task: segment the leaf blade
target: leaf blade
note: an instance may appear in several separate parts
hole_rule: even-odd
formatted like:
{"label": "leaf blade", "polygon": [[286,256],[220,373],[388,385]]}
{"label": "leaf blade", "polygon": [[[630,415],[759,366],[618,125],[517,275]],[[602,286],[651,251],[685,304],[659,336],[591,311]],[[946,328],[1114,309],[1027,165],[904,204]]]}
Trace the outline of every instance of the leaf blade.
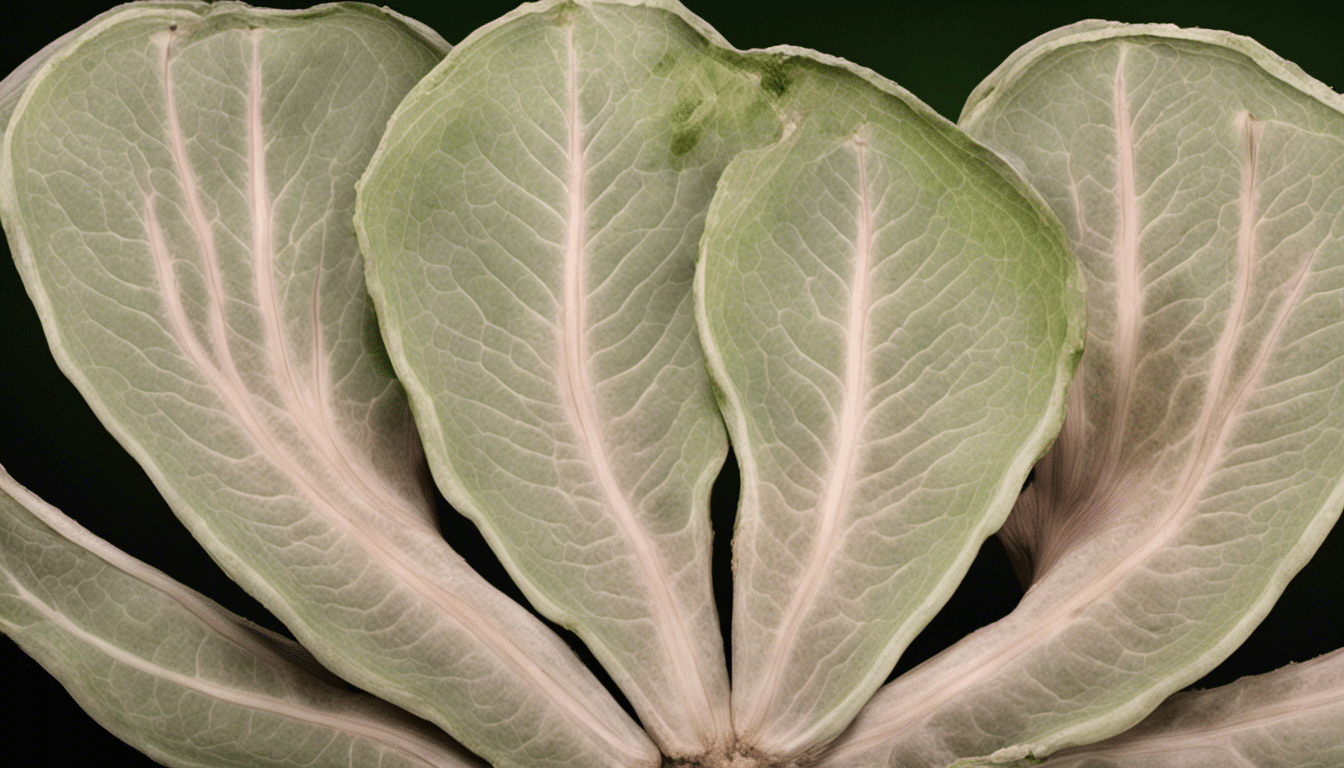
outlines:
{"label": "leaf blade", "polygon": [[[1013,57],[974,94],[963,118],[969,130],[1014,160],[1064,220],[1088,279],[1089,337],[1065,426],[1002,532],[1020,573],[1034,582],[1015,613],[967,639],[881,694],[837,754],[874,762],[944,763],[959,758],[1022,758],[1109,736],[1141,719],[1165,697],[1223,660],[1261,620],[1290,577],[1305,563],[1339,514],[1341,463],[1331,435],[1332,341],[1340,331],[1330,311],[1339,246],[1331,230],[1341,205],[1333,193],[1344,155],[1340,101],[1325,88],[1248,39],[1217,32],[1090,22],[1048,34]],[[974,733],[958,727],[967,717],[993,726]],[[1035,97],[1037,118],[1027,119],[1020,106]]]}
{"label": "leaf blade", "polygon": [[677,4],[596,4],[576,7],[551,2],[522,9],[478,31],[407,100],[362,185],[357,226],[370,257],[369,280],[393,360],[412,398],[436,478],[447,499],[475,521],[538,610],[578,633],[612,674],[667,755],[688,756],[728,749],[727,678],[709,578],[708,492],[727,446],[698,351],[689,297],[696,243],[715,178],[737,148],[775,129],[777,122],[747,78],[702,49],[718,35]]}
{"label": "leaf blade", "polygon": [[[441,541],[405,396],[389,371],[363,281],[363,264],[350,226],[355,182],[375,147],[386,118],[417,79],[442,57],[442,40],[368,6],[344,5],[293,13],[215,6],[201,14],[132,5],[53,58],[26,92],[5,139],[3,209],[18,262],[57,359],[102,420],[144,467],[187,526],[234,577],[282,618],[329,665],[354,682],[434,720],[501,765],[535,758],[540,765],[652,763],[654,749],[561,640],[479,577]],[[45,153],[48,136],[66,137],[70,153]]]}
{"label": "leaf blade", "polygon": [[[787,90],[785,112],[799,116],[783,140],[768,149],[743,152],[723,176],[711,211],[697,284],[701,331],[744,478],[735,542],[734,707],[740,737],[782,761],[819,748],[839,732],[886,675],[899,653],[948,596],[990,529],[1006,514],[1024,473],[1057,428],[1080,337],[1081,304],[1063,236],[1042,202],[1009,169],[899,88],[859,67],[812,52],[783,47],[766,52],[761,62]],[[1030,361],[1017,371],[1002,352],[1010,347]],[[961,215],[977,203],[995,212],[978,219]],[[994,437],[979,443],[972,433],[982,427]],[[1022,396],[1010,409],[994,397]]]}

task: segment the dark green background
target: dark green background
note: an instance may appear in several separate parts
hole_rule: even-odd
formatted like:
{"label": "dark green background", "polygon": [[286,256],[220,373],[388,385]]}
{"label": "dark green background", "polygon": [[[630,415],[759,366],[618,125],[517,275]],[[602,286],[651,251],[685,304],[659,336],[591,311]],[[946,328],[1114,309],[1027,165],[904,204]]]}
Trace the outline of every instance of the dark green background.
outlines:
{"label": "dark green background", "polygon": [[[818,2],[807,6],[766,2],[690,2],[689,6],[740,48],[789,43],[847,58],[891,78],[954,121],[971,89],[1016,47],[1053,28],[1090,17],[1133,22],[1163,22],[1227,30],[1252,37],[1337,90],[1344,88],[1344,3],[1324,15],[1298,3],[1169,2],[933,3]],[[0,461],[17,479],[110,542],[250,618],[277,629],[282,628],[215,567],[180,526],[139,469],[108,436],[52,362],[32,309],[7,255],[0,262]],[[8,640],[0,640],[1,755],[13,764],[60,766],[91,759],[102,765],[154,765],[141,754],[115,740],[75,707],[58,685]],[[1344,646],[1344,529],[1343,525],[1291,585],[1271,615],[1239,651],[1195,687],[1217,686],[1243,675],[1267,671]],[[900,671],[1010,610],[1021,593],[996,541],[991,538],[960,591],[901,661]],[[7,72],[45,44],[113,3],[52,2],[23,4],[25,16],[8,15],[0,24],[0,72]],[[452,43],[516,5],[495,0],[423,2],[388,0],[394,8],[429,24]],[[457,549],[494,577],[504,579],[478,536],[444,505],[444,529]],[[733,495],[731,470],[715,491],[729,503],[716,506],[716,529],[730,531]],[[727,548],[716,554],[716,577],[728,579]],[[304,7],[309,3],[275,3],[285,7]]]}

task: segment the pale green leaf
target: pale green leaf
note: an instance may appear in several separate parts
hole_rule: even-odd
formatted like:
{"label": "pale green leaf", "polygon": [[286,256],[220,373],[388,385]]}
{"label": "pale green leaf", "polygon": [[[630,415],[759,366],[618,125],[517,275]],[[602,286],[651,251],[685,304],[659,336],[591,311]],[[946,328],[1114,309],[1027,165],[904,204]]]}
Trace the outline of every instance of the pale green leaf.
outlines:
{"label": "pale green leaf", "polygon": [[952,593],[983,542],[1006,517],[1024,477],[1057,431],[1082,338],[1082,294],[1061,226],[1038,196],[1000,160],[902,89],[866,70],[813,52],[784,48],[752,55],[763,81],[780,93],[780,110],[791,117],[786,135],[775,146],[741,154],[723,175],[709,215],[699,279],[701,331],[741,470],[743,491],[734,543],[733,717],[741,740],[781,761],[815,751],[835,737],[886,677],[901,652]]}
{"label": "pale green leaf", "polygon": [[679,758],[721,751],[731,745],[727,677],[710,580],[708,492],[728,448],[696,337],[691,290],[697,245],[715,181],[737,151],[776,138],[781,125],[758,78],[734,65],[715,32],[675,3],[596,2],[531,4],[475,32],[407,98],[363,181],[356,223],[369,258],[369,281],[394,365],[410,395],[435,476],[446,498],[476,522],[537,609],[580,635],[623,690],[665,754]]}
{"label": "pale green leaf", "polygon": [[23,488],[0,468],[0,628],[53,674],[97,721],[159,762],[172,766],[301,766],[305,768],[368,766],[443,768],[479,766],[480,762],[434,727],[371,696],[346,690],[301,647],[250,623],[96,537]]}
{"label": "pale green leaf", "polygon": [[656,750],[561,640],[477,575],[442,542],[407,401],[382,351],[353,228],[354,186],[399,100],[443,56],[442,41],[393,15],[359,4],[327,5],[299,12],[253,9],[236,2],[187,11],[130,4],[51,58],[26,90],[6,132],[0,176],[0,207],[18,264],[57,360],[113,434],[139,460],[173,509],[227,572],[279,616],[325,665],[369,691],[435,722],[499,765],[580,766],[651,764]]}
{"label": "pale green leaf", "polygon": [[880,692],[829,758],[836,765],[940,766],[958,758],[1026,759],[1117,734],[1228,656],[1263,618],[1291,577],[1311,556],[1344,505],[1344,99],[1248,39],[1220,32],[1088,22],[1049,34],[1014,55],[974,93],[961,120],[967,130],[1006,156],[1045,196],[1064,224],[1083,267],[1088,295],[1087,352],[1070,395],[1069,419],[1001,533],[1030,589],[1014,613],[968,638]]}
{"label": "pale green leaf", "polygon": [[1116,737],[1088,746],[1065,750],[1043,762],[1043,768],[1335,768],[1344,762],[1344,649],[1301,664],[1294,664],[1270,673],[1242,679],[1220,688],[1175,694],[1138,725]]}

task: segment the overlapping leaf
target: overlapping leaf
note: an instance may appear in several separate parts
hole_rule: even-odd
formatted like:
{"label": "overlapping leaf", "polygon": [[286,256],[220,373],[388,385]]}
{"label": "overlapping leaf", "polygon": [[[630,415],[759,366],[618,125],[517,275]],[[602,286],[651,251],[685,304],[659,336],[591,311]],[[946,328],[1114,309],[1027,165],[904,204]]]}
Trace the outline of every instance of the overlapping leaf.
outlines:
{"label": "overlapping leaf", "polygon": [[227,4],[189,8],[132,5],[95,26],[44,65],[25,92],[5,135],[0,205],[13,249],[58,361],[105,423],[141,463],[177,513],[227,571],[282,618],[323,663],[372,692],[435,721],[499,765],[634,765],[656,763],[655,749],[564,644],[524,610],[487,585],[438,537],[419,446],[402,391],[388,368],[363,282],[363,267],[351,225],[355,184],[400,98],[442,57],[446,44],[417,24],[368,6],[342,3],[294,13]]}
{"label": "overlapping leaf", "polygon": [[164,764],[176,766],[329,766],[336,768],[363,765],[432,768],[467,768],[481,763],[437,729],[369,695],[349,692],[298,645],[238,618],[207,599],[105,543],[27,491],[0,468],[0,627],[61,681],[83,707],[112,732]]}
{"label": "overlapping leaf", "polygon": [[1007,515],[1026,473],[1048,444],[1062,419],[1065,393],[1081,348],[1082,296],[1064,234],[1044,203],[1003,163],[903,90],[867,70],[810,51],[782,48],[754,56],[762,78],[775,89],[792,124],[777,145],[741,154],[724,174],[709,215],[698,282],[702,334],[741,469],[743,493],[734,543],[733,706],[739,738],[783,762],[819,748],[840,732],[887,675],[902,650],[950,595],[982,543]]}
{"label": "overlapping leaf", "polygon": [[726,670],[710,582],[708,492],[728,448],[695,332],[690,288],[704,216],[719,173],[737,151],[777,138],[780,127],[766,83],[738,65],[710,28],[675,3],[546,2],[525,7],[474,33],[407,98],[362,183],[357,224],[369,261],[369,282],[396,370],[409,391],[436,478],[447,499],[476,522],[539,611],[577,631],[629,697],[647,729],[671,757],[721,752],[732,743]]}
{"label": "overlapping leaf", "polygon": [[1217,32],[1088,22],[1048,34],[1016,53],[972,95],[961,124],[1004,155],[1043,193],[1064,223],[1085,272],[1088,296],[1088,344],[1062,433],[1004,527],[1003,538],[1031,589],[1011,616],[973,635],[879,693],[827,759],[833,765],[943,765],[958,758],[1024,759],[1108,736],[1134,724],[1171,693],[1216,665],[1247,636],[1324,537],[1344,506],[1344,304],[1344,99],[1248,39]]}
{"label": "overlapping leaf", "polygon": [[1062,751],[1041,764],[1050,768],[1248,768],[1264,766],[1292,766],[1296,768],[1327,768],[1344,763],[1344,671],[1344,649],[1301,664],[1294,664],[1270,673],[1246,678],[1212,690],[1179,693],[1171,697],[1141,723],[1116,737],[1085,747]]}

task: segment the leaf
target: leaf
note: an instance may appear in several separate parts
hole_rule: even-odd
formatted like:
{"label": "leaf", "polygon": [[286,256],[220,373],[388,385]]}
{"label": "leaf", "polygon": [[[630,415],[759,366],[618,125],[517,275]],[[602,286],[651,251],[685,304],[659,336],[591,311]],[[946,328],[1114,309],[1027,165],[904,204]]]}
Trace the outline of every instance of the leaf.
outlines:
{"label": "leaf", "polygon": [[176,766],[479,766],[479,762],[437,729],[369,695],[347,691],[301,647],[226,611],[215,603],[105,543],[27,491],[0,468],[0,627],[58,678],[86,710],[112,732],[161,762]]}
{"label": "leaf", "polygon": [[367,690],[435,722],[497,765],[633,765],[655,763],[655,749],[569,649],[525,610],[489,586],[441,541],[413,422],[381,347],[353,229],[354,186],[400,98],[443,56],[442,43],[398,17],[357,4],[327,5],[305,12],[268,11],[231,3],[178,11],[135,4],[96,26],[44,65],[25,92],[6,132],[0,176],[0,207],[16,259],[58,362],[109,429],[142,465],[180,518],[233,578],[265,603],[325,665]]}
{"label": "leaf", "polygon": [[1248,39],[1211,31],[1087,22],[1042,37],[1013,56],[974,93],[961,120],[968,131],[1005,155],[1042,193],[1063,221],[1083,267],[1088,293],[1088,349],[1071,393],[1068,420],[1001,533],[1031,587],[1014,613],[966,639],[879,693],[830,756],[835,765],[943,765],[956,758],[1024,759],[1107,737],[1136,723],[1163,699],[1217,665],[1251,632],[1333,525],[1344,503],[1344,417],[1338,405],[1344,373],[1344,309],[1340,303],[1344,258],[1344,99]]}
{"label": "leaf", "polygon": [[709,490],[728,449],[695,332],[691,290],[697,243],[717,176],[736,152],[777,137],[780,124],[758,79],[734,64],[716,33],[676,3],[595,2],[530,4],[475,32],[408,96],[362,181],[356,224],[369,259],[368,279],[394,366],[409,392],[436,479],[446,498],[476,523],[537,610],[577,632],[618,683],[665,754],[680,758],[722,752],[732,744],[727,677],[710,579]]}
{"label": "leaf", "polygon": [[1294,664],[1270,673],[1246,678],[1212,690],[1175,694],[1132,730],[1098,743],[1057,753],[1042,764],[1047,768],[1234,768],[1241,766],[1282,766],[1327,768],[1344,762],[1344,744],[1338,736],[1344,729],[1344,648],[1303,664]]}
{"label": "leaf", "polygon": [[701,332],[742,473],[743,492],[734,542],[733,705],[739,735],[781,763],[818,749],[838,734],[887,675],[900,653],[952,593],[985,539],[1007,515],[1024,477],[1058,430],[1069,380],[1081,350],[1082,296],[1063,232],[1045,204],[1000,160],[902,89],[853,64],[800,49],[778,48],[757,56],[763,79],[782,92],[780,109],[794,120],[778,144],[741,154],[723,175],[709,214],[698,281]]}

